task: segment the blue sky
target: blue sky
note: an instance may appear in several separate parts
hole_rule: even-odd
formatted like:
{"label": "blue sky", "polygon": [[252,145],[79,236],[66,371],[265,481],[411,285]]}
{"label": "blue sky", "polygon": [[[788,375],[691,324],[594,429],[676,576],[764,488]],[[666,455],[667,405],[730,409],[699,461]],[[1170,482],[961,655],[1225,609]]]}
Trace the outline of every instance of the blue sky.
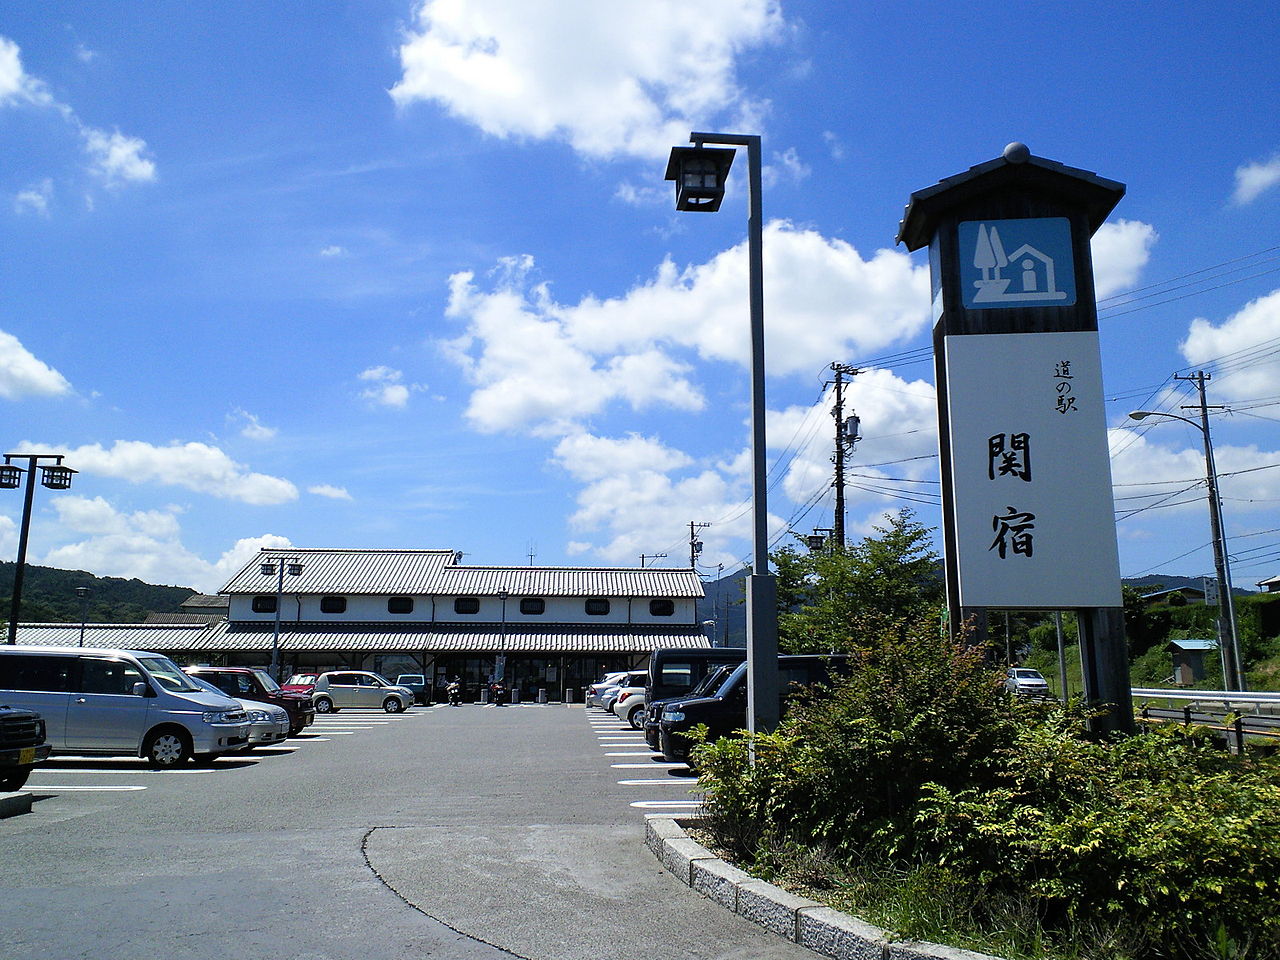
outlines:
{"label": "blue sky", "polygon": [[[903,504],[936,524],[938,493],[926,260],[893,244],[908,195],[1025,141],[1034,153],[1126,183],[1129,192],[1094,242],[1122,572],[1212,573],[1198,431],[1172,421],[1125,425],[1132,408],[1178,409],[1192,399],[1173,373],[1210,371],[1210,402],[1231,406],[1212,421],[1238,586],[1280,573],[1280,133],[1275,120],[1277,23],[1272,4],[887,4],[713,0],[704,3],[466,0],[181,4],[14,2],[0,15],[0,439],[5,451],[62,452],[80,473],[71,492],[38,491],[29,558],[39,563],[215,590],[258,546],[454,548],[481,563],[636,565],[642,553],[686,565],[688,522],[705,523],[703,570],[734,569],[749,553],[744,169],[717,216],[676,214],[663,174],[668,150],[696,129],[762,134],[765,154],[766,284],[773,534],[831,526],[829,362],[865,368],[848,393],[864,432],[851,465],[848,523],[859,534]],[[15,554],[21,496],[0,490],[0,557]]]}

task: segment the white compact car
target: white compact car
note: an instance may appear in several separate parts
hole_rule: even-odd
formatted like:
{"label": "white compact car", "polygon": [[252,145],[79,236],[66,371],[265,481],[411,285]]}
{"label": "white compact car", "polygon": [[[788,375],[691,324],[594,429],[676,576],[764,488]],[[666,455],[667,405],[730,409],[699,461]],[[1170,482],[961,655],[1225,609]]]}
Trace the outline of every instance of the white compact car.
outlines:
{"label": "white compact car", "polygon": [[408,709],[415,703],[415,695],[411,689],[393,684],[388,680],[375,673],[364,671],[333,671],[322,674],[316,679],[313,691],[313,700],[317,714],[332,713],[344,708],[358,708],[381,709],[388,713],[398,713]]}

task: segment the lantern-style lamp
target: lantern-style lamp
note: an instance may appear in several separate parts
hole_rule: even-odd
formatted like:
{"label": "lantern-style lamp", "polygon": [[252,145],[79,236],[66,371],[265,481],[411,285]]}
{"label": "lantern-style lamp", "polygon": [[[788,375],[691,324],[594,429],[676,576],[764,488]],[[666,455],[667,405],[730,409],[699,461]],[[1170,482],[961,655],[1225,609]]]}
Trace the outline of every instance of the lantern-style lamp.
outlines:
{"label": "lantern-style lamp", "polygon": [[265,562],[260,564],[260,573],[264,576],[274,576],[276,569],[273,563]]}
{"label": "lantern-style lamp", "polygon": [[672,148],[664,179],[676,181],[676,209],[682,211],[716,212],[719,208],[724,196],[727,176],[735,154],[735,149],[677,146]]}
{"label": "lantern-style lamp", "polygon": [[287,571],[290,576],[300,576],[303,571],[303,567],[301,563],[295,562],[290,562],[287,568]]}
{"label": "lantern-style lamp", "polygon": [[47,488],[55,490],[65,490],[70,488],[72,484],[72,477],[78,471],[59,465],[41,466],[42,475],[40,483]]}
{"label": "lantern-style lamp", "polygon": [[10,464],[0,465],[0,489],[15,489],[20,488],[23,470],[17,466]]}

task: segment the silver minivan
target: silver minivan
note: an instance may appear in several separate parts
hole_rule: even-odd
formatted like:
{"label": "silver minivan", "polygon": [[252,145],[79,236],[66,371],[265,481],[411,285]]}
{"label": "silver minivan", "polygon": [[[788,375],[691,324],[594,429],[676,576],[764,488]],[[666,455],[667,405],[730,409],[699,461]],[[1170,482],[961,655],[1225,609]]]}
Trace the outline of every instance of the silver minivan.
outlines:
{"label": "silver minivan", "polygon": [[248,741],[250,721],[241,705],[219,693],[211,693],[196,686],[172,661],[156,653],[122,650],[0,645],[0,701],[38,711],[46,723],[48,741],[56,753],[144,756],[155,767],[172,767],[195,757],[205,759],[244,748]]}

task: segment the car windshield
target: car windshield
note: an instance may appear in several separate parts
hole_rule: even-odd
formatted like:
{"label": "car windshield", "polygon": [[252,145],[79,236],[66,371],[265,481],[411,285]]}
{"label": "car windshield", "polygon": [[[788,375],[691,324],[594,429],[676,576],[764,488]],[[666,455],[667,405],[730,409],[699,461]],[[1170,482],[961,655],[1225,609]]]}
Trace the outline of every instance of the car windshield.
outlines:
{"label": "car windshield", "polygon": [[201,692],[202,688],[196,685],[196,681],[187,675],[170,660],[164,657],[156,656],[138,657],[138,662],[142,665],[149,675],[168,691],[177,692]]}
{"label": "car windshield", "polygon": [[252,671],[267,691],[272,692],[280,690],[280,685],[264,670],[256,669]]}
{"label": "car windshield", "polygon": [[380,675],[375,673],[369,675],[372,680],[375,681],[373,685],[392,686],[390,681]]}
{"label": "car windshield", "polygon": [[400,675],[397,679],[400,684],[406,684],[411,683],[422,684],[424,683],[424,679],[423,675],[409,674],[411,675]]}
{"label": "car windshield", "polygon": [[1015,675],[1020,679],[1043,680],[1043,676],[1038,671],[1030,669],[1019,669],[1015,671]]}
{"label": "car windshield", "polygon": [[296,674],[290,676],[287,681],[287,685],[314,685],[316,679],[316,675],[310,674]]}
{"label": "car windshield", "polygon": [[706,694],[704,695],[720,698],[724,698],[728,696],[739,677],[746,672],[747,664],[744,662],[733,669],[733,670],[723,681],[714,694]]}
{"label": "car windshield", "polygon": [[719,666],[705,676],[690,692],[690,697],[699,697],[705,695],[706,692],[718,686],[724,678],[733,668],[730,666]]}

